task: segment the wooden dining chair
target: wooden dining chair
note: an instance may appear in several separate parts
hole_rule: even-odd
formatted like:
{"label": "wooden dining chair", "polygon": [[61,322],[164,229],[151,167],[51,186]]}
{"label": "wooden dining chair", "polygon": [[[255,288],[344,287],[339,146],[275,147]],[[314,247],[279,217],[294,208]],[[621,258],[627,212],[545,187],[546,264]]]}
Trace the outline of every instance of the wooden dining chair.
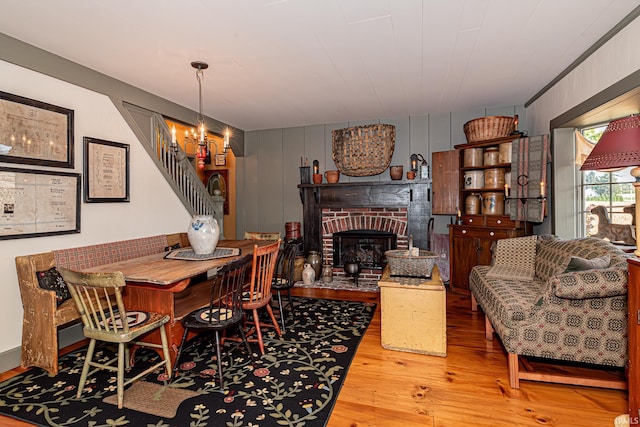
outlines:
{"label": "wooden dining chair", "polygon": [[[295,259],[298,254],[299,247],[302,242],[301,238],[285,241],[282,248],[279,252],[272,282],[272,292],[277,298],[276,302],[278,307],[282,331],[284,332],[286,328],[285,323],[285,311],[288,310],[291,314],[292,321],[295,321],[295,307],[292,300],[290,290],[295,284],[294,275],[295,263]],[[287,303],[283,305],[283,293],[286,293],[287,299]]]}
{"label": "wooden dining chair", "polygon": [[[216,350],[220,390],[224,389],[223,385],[221,339],[220,332],[225,332],[234,326],[238,328],[243,342],[253,362],[253,356],[245,335],[243,328],[244,311],[242,307],[241,295],[246,276],[252,261],[252,256],[248,254],[224,266],[217,272],[216,277],[211,281],[210,290],[209,304],[188,314],[181,319],[184,331],[173,368],[174,376],[178,370],[179,362],[188,333],[192,329],[211,331],[215,333]],[[233,349],[228,352],[230,354]]]}
{"label": "wooden dining chair", "polygon": [[[171,363],[168,343],[164,325],[169,321],[170,316],[149,312],[133,311],[127,312],[122,297],[122,290],[127,286],[122,272],[96,273],[88,273],[73,271],[60,267],[59,271],[67,285],[80,314],[84,326],[83,334],[90,339],[76,397],[80,398],[88,376],[101,369],[115,372],[117,376],[117,402],[119,410],[123,407],[124,387],[164,365],[167,375],[171,375]],[[164,358],[133,377],[125,380],[124,371],[130,367],[129,344],[162,350]],[[117,357],[106,362],[102,360],[92,360],[97,341],[118,343]],[[139,340],[143,335],[159,329],[162,345]],[[90,366],[96,368],[89,373]],[[106,300],[106,304],[100,300]]]}
{"label": "wooden dining chair", "polygon": [[[245,315],[247,325],[252,325],[246,333],[248,342],[258,342],[261,354],[264,355],[264,346],[262,334],[262,326],[270,326],[274,327],[277,334],[281,337],[282,333],[275,318],[273,311],[270,305],[272,295],[271,290],[273,276],[278,253],[282,241],[278,239],[276,242],[266,245],[254,245],[250,279],[242,294],[242,305]],[[272,322],[271,324],[266,324],[260,320],[258,311],[265,308]],[[238,341],[238,338],[223,338],[223,343],[225,339]],[[249,338],[255,333],[256,339]],[[251,316],[246,316],[248,311]]]}

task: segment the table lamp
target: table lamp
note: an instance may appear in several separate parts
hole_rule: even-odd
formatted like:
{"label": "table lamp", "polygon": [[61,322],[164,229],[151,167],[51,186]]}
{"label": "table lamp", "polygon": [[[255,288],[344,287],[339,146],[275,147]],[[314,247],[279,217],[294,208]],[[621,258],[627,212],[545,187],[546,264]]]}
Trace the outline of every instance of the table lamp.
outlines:
{"label": "table lamp", "polygon": [[640,115],[634,115],[614,120],[610,122],[602,136],[579,170],[601,170],[630,167],[634,166],[630,174],[636,179],[633,184],[635,188],[635,223],[636,245],[635,256],[640,257],[640,250],[638,243],[640,236],[640,207],[638,203],[640,199]]}

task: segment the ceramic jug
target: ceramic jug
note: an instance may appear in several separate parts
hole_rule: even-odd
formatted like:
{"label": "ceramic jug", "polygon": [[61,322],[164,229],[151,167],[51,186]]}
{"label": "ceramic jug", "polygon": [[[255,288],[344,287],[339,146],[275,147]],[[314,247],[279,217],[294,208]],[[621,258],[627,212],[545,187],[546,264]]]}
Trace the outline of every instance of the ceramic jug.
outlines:
{"label": "ceramic jug", "polygon": [[312,266],[308,263],[305,263],[304,266],[302,273],[302,279],[304,284],[309,285],[313,284],[315,281],[315,271]]}
{"label": "ceramic jug", "polygon": [[311,265],[315,272],[315,278],[320,279],[321,275],[322,267],[322,254],[318,251],[309,251],[306,261]]}
{"label": "ceramic jug", "polygon": [[322,274],[322,281],[325,283],[331,283],[333,280],[333,270],[332,265],[328,264],[323,267]]}
{"label": "ceramic jug", "polygon": [[194,215],[191,219],[187,233],[188,240],[195,254],[200,255],[204,255],[213,253],[219,240],[220,234],[220,229],[216,220],[210,215]]}

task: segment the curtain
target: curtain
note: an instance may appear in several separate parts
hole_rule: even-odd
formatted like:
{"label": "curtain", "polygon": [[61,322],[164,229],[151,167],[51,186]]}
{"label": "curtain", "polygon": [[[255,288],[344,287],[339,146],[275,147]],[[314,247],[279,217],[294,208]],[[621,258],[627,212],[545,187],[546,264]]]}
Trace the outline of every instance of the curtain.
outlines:
{"label": "curtain", "polygon": [[584,137],[584,135],[576,129],[575,131],[576,151],[576,157],[575,162],[578,167],[581,167],[586,159],[589,155],[595,146],[595,143]]}
{"label": "curtain", "polygon": [[512,163],[510,185],[512,192],[508,201],[508,211],[511,219],[519,221],[526,221],[539,223],[543,221],[547,210],[547,202],[538,198],[542,191],[544,196],[549,196],[549,187],[547,177],[547,165],[551,160],[549,141],[548,135],[541,136],[527,137],[512,141]]}

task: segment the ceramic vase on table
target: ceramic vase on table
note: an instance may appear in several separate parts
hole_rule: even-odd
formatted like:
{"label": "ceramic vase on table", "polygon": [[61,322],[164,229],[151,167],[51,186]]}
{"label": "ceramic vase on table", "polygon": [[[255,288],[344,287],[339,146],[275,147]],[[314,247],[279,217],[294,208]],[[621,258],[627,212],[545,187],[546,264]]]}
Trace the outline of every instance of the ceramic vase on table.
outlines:
{"label": "ceramic vase on table", "polygon": [[190,221],[187,234],[189,242],[195,254],[200,255],[204,255],[213,253],[219,240],[220,234],[220,229],[216,220],[210,215],[194,215]]}

